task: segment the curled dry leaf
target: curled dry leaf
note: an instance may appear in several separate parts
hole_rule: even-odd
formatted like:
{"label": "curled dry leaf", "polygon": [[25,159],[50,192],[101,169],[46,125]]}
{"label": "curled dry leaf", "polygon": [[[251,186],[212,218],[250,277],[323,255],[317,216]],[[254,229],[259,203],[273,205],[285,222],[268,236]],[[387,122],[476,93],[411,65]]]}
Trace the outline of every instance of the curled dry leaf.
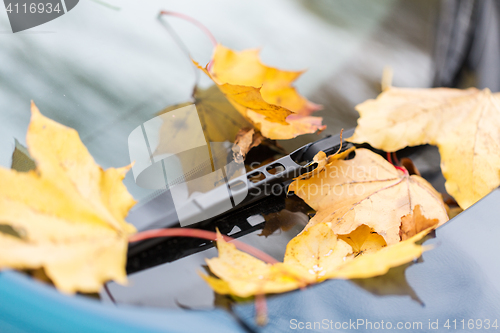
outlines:
{"label": "curled dry leaf", "polygon": [[[219,251],[219,257],[206,260],[210,269],[217,277],[202,275],[205,280],[217,293],[234,295],[240,297],[248,297],[254,295],[285,292],[329,279],[339,278],[344,279],[365,278],[385,274],[389,269],[411,261],[419,257],[425,248],[414,243],[427,234],[429,230],[424,231],[407,240],[394,245],[385,247],[376,252],[353,256],[353,248],[346,242],[333,233],[330,223],[319,223],[292,239],[287,246],[284,262],[275,264],[267,264],[251,256],[236,249],[233,244],[226,243],[222,237],[218,237],[217,244]],[[348,235],[354,239],[365,232]],[[356,239],[355,243],[363,242]]]}
{"label": "curled dry leaf", "polygon": [[328,164],[335,160],[345,159],[349,154],[355,150],[355,146],[345,150],[345,151],[328,156],[323,152],[321,151],[314,156],[311,165],[316,164],[318,165],[312,171],[304,173],[297,178],[301,180],[310,178],[313,176],[318,174],[322,172]]}
{"label": "curled dry leaf", "polygon": [[411,159],[404,157],[406,158],[402,158],[400,162],[403,167],[407,170],[410,175],[416,175],[421,176],[421,174],[420,172]]}
{"label": "curled dry leaf", "polygon": [[317,174],[322,171],[323,171],[328,162],[328,158],[326,154],[322,151],[318,152],[313,158],[313,160],[310,164],[312,167],[315,163],[317,165],[316,166],[312,171],[308,172],[306,172],[300,176],[300,179],[306,179],[311,177],[316,174]]}
{"label": "curled dry leaf", "polygon": [[326,127],[321,125],[322,118],[309,116],[314,112],[322,107],[310,102],[298,93],[292,84],[302,73],[301,71],[285,71],[263,65],[259,58],[259,50],[245,50],[237,53],[219,44],[216,46],[210,66],[203,68],[195,62],[195,64],[211,78],[241,114],[253,123],[265,137],[272,139],[290,139],[302,134],[313,133],[324,129]]}
{"label": "curled dry leaf", "polygon": [[358,143],[366,142],[376,148],[391,152],[410,146],[426,144],[438,145],[441,157],[441,168],[446,181],[446,191],[453,196],[462,208],[466,209],[500,185],[500,93],[492,94],[488,89],[480,90],[473,88],[464,90],[443,88],[421,89],[388,88],[375,100],[369,100],[355,107],[361,115],[355,133],[349,140]]}
{"label": "curled dry leaf", "polygon": [[307,179],[297,179],[289,186],[289,190],[295,193],[317,212],[306,227],[306,230],[315,224],[330,222],[335,234],[347,234],[364,224],[383,237],[388,245],[400,242],[399,229],[401,222],[401,217],[411,213],[418,204],[427,217],[438,219],[440,226],[448,220],[446,209],[441,196],[427,181],[416,175],[411,175],[396,168],[379,155],[367,149],[358,149],[354,158],[350,160],[334,159],[325,166],[324,170]]}
{"label": "curled dry leaf", "polygon": [[128,236],[135,232],[135,228],[123,220],[135,202],[121,181],[130,167],[102,170],[95,162],[81,141],[76,131],[61,125],[43,116],[32,103],[32,116],[27,135],[27,141],[29,153],[36,163],[36,169],[28,172],[22,172],[0,168],[0,221],[18,232],[20,238],[0,231],[0,268],[29,269],[43,268],[48,276],[59,290],[71,293],[78,291],[87,292],[98,292],[105,281],[112,280],[122,283],[126,282],[125,266]]}
{"label": "curled dry leaf", "polygon": [[254,129],[243,128],[236,134],[236,139],[232,148],[234,159],[237,163],[243,163],[246,155],[250,149],[259,145],[265,138],[258,132],[256,133]]}

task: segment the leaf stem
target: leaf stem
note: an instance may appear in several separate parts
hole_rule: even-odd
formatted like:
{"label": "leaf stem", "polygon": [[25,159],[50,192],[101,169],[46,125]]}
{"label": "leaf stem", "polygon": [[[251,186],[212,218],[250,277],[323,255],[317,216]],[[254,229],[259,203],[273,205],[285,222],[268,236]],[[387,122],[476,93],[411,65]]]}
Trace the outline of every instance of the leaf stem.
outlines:
{"label": "leaf stem", "polygon": [[390,152],[387,152],[386,154],[388,162],[392,164],[393,166],[394,164],[392,160],[392,156]]}
{"label": "leaf stem", "polygon": [[177,17],[185,20],[195,25],[207,35],[214,47],[218,44],[217,40],[215,38],[208,28],[202,24],[202,23],[191,17],[187,15],[181,13],[169,11],[162,10],[161,12],[160,10],[159,16],[165,15]]}
{"label": "leaf stem", "polygon": [[[160,21],[163,25],[168,31],[173,38],[176,43],[189,59],[192,60],[189,50],[182,40],[172,27],[165,21],[161,20],[162,16],[172,16],[180,18],[189,22],[195,25],[207,35],[211,42],[214,48],[217,46],[218,42],[208,28],[200,22],[193,18],[187,15],[181,13],[169,11],[162,10],[159,14]],[[197,67],[190,61],[194,69],[195,73],[195,82],[192,94],[193,99],[199,82],[200,76],[199,71]],[[207,66],[208,70],[210,70],[214,59],[211,59]]]}
{"label": "leaf stem", "polygon": [[[214,241],[217,240],[217,233],[211,231],[189,228],[166,228],[164,229],[157,229],[140,232],[129,237],[129,242],[135,242],[153,238],[164,237],[188,237],[205,239]],[[247,244],[232,238],[228,236],[222,235],[225,241],[233,243],[239,249],[246,252],[251,255],[264,261],[271,264],[278,263],[278,261],[269,255]]]}
{"label": "leaf stem", "polygon": [[[391,153],[392,152],[387,152],[386,154],[388,162],[392,164],[396,169],[401,171],[406,175],[408,175],[408,172],[406,168],[398,165],[400,165],[400,163],[395,152]],[[394,158],[395,164],[393,161],[392,156],[394,156]]]}
{"label": "leaf stem", "polygon": [[392,155],[394,159],[395,165],[400,166],[401,166],[401,164],[398,158],[397,159],[397,155],[396,152],[393,152]]}
{"label": "leaf stem", "polygon": [[259,326],[263,326],[267,324],[268,319],[267,310],[267,304],[266,299],[264,294],[257,294],[255,297],[255,310],[256,314],[255,318],[256,322]]}

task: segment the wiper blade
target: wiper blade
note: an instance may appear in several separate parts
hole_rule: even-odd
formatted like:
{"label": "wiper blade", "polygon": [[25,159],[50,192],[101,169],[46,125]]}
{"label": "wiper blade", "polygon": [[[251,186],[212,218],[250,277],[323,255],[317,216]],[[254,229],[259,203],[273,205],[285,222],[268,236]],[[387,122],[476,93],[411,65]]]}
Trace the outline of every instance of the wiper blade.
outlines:
{"label": "wiper blade", "polygon": [[[322,150],[329,156],[340,149],[340,136],[329,136],[315,142],[308,144],[273,162],[255,169],[246,174],[248,181],[248,193],[243,201],[228,211],[200,222],[187,226],[191,228],[213,231],[217,229],[224,234],[236,238],[249,234],[264,227],[264,220],[250,217],[275,212],[284,208],[287,187],[293,179],[304,173],[312,170],[315,166],[311,164],[315,155]],[[176,260],[198,252],[203,251],[214,246],[213,242],[201,239],[182,237],[166,237],[133,243],[129,246],[127,268],[129,274],[158,265]],[[152,199],[132,210],[126,220],[135,225],[141,230],[161,228],[181,228],[170,191],[164,191]],[[218,199],[212,192],[202,194],[204,201],[217,205]],[[347,150],[352,144],[342,142],[342,151]],[[344,132],[344,137],[352,136],[354,129]],[[269,173],[269,169],[275,169],[278,165],[280,171],[274,174]],[[257,174],[264,175],[263,179],[255,181]]]}

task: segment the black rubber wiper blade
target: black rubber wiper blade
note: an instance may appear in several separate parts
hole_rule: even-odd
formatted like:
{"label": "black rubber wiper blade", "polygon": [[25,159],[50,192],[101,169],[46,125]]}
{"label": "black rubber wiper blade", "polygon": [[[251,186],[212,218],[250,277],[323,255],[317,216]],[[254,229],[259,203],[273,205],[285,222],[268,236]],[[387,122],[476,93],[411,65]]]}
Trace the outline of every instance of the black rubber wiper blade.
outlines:
{"label": "black rubber wiper blade", "polygon": [[[249,216],[261,214],[267,214],[283,207],[287,188],[293,179],[304,173],[312,170],[315,166],[311,164],[315,155],[322,150],[328,155],[335,153],[340,147],[340,136],[329,136],[315,142],[308,144],[277,160],[253,170],[246,175],[248,182],[248,194],[242,202],[221,214],[188,226],[190,228],[195,228],[212,231],[218,230],[222,233],[228,235],[236,226],[240,230],[229,235],[234,238],[241,237],[264,227],[264,221],[255,224],[248,221]],[[155,266],[166,262],[170,262],[207,249],[214,246],[213,242],[207,240],[184,237],[167,237],[132,243],[129,247],[128,255],[127,272],[131,273]],[[137,226],[141,230],[163,228],[181,228],[170,191],[165,191],[130,212],[127,221]],[[210,191],[202,195],[206,196],[205,201],[209,200],[218,201]],[[264,178],[254,182],[250,181],[258,174],[263,174]],[[352,146],[346,142],[342,142],[342,152]],[[274,174],[269,173],[269,169],[275,169],[278,165],[280,171]],[[344,138],[352,135],[353,129],[344,132]]]}

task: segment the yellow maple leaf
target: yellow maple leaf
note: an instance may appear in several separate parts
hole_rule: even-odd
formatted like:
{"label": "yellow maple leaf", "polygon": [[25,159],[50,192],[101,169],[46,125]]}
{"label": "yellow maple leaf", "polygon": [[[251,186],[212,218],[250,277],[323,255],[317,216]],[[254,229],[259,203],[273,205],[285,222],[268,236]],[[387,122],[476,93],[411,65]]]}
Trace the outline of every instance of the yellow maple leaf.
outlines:
{"label": "yellow maple leaf", "polygon": [[[339,238],[332,232],[331,223],[319,223],[292,239],[287,246],[284,262],[271,265],[253,257],[236,249],[234,245],[226,242],[222,237],[218,237],[217,244],[219,251],[219,257],[206,260],[210,269],[217,277],[202,275],[206,282],[218,293],[246,297],[263,294],[285,292],[329,279],[360,278],[377,276],[386,273],[389,269],[418,258],[425,249],[414,243],[423,237],[429,230],[424,231],[407,240],[391,246],[385,247],[378,251],[352,257],[353,250],[350,245]],[[355,239],[357,234],[352,233],[351,237]],[[359,239],[354,242],[359,243]]]}
{"label": "yellow maple leaf", "polygon": [[302,134],[313,133],[326,127],[321,125],[322,118],[318,117],[311,117],[310,114],[321,107],[310,102],[298,93],[291,84],[303,73],[299,71],[285,71],[263,65],[258,57],[259,50],[247,50],[236,52],[219,44],[216,46],[210,66],[204,68],[195,62],[196,66],[205,72],[217,85],[239,112],[253,123],[262,133],[266,137],[273,139],[289,139]]}
{"label": "yellow maple leaf", "polygon": [[441,157],[441,168],[446,181],[446,191],[454,197],[464,210],[473,204],[500,185],[500,149],[498,144],[500,140],[500,93],[493,94],[487,89],[481,91],[474,88],[464,90],[443,88],[421,89],[388,88],[375,100],[369,100],[355,107],[361,115],[355,133],[348,141],[360,143],[366,142],[376,148],[391,152],[410,146],[426,144],[438,145]]}
{"label": "yellow maple leaf", "polygon": [[399,231],[401,223],[401,217],[412,212],[415,206],[419,205],[427,217],[438,219],[440,226],[448,220],[446,209],[441,196],[427,181],[416,175],[410,175],[396,168],[379,155],[367,149],[357,149],[355,158],[348,160],[334,159],[324,167],[324,170],[307,179],[297,179],[289,186],[289,190],[295,193],[317,212],[307,225],[306,229],[318,223],[331,222],[334,234],[349,234],[361,225],[366,225],[382,236],[389,246],[400,241]]}
{"label": "yellow maple leaf", "polygon": [[36,169],[28,172],[20,172],[8,169],[0,168],[0,221],[18,232],[17,236],[0,232],[0,268],[31,269],[43,268],[58,289],[70,293],[78,291],[87,292],[98,292],[105,281],[114,280],[120,283],[126,283],[125,263],[129,235],[135,232],[135,228],[123,220],[135,202],[121,181],[130,167],[103,170],[95,162],[79,138],[78,133],[43,116],[32,102],[32,116],[27,135],[27,141],[29,153],[36,163]]}

